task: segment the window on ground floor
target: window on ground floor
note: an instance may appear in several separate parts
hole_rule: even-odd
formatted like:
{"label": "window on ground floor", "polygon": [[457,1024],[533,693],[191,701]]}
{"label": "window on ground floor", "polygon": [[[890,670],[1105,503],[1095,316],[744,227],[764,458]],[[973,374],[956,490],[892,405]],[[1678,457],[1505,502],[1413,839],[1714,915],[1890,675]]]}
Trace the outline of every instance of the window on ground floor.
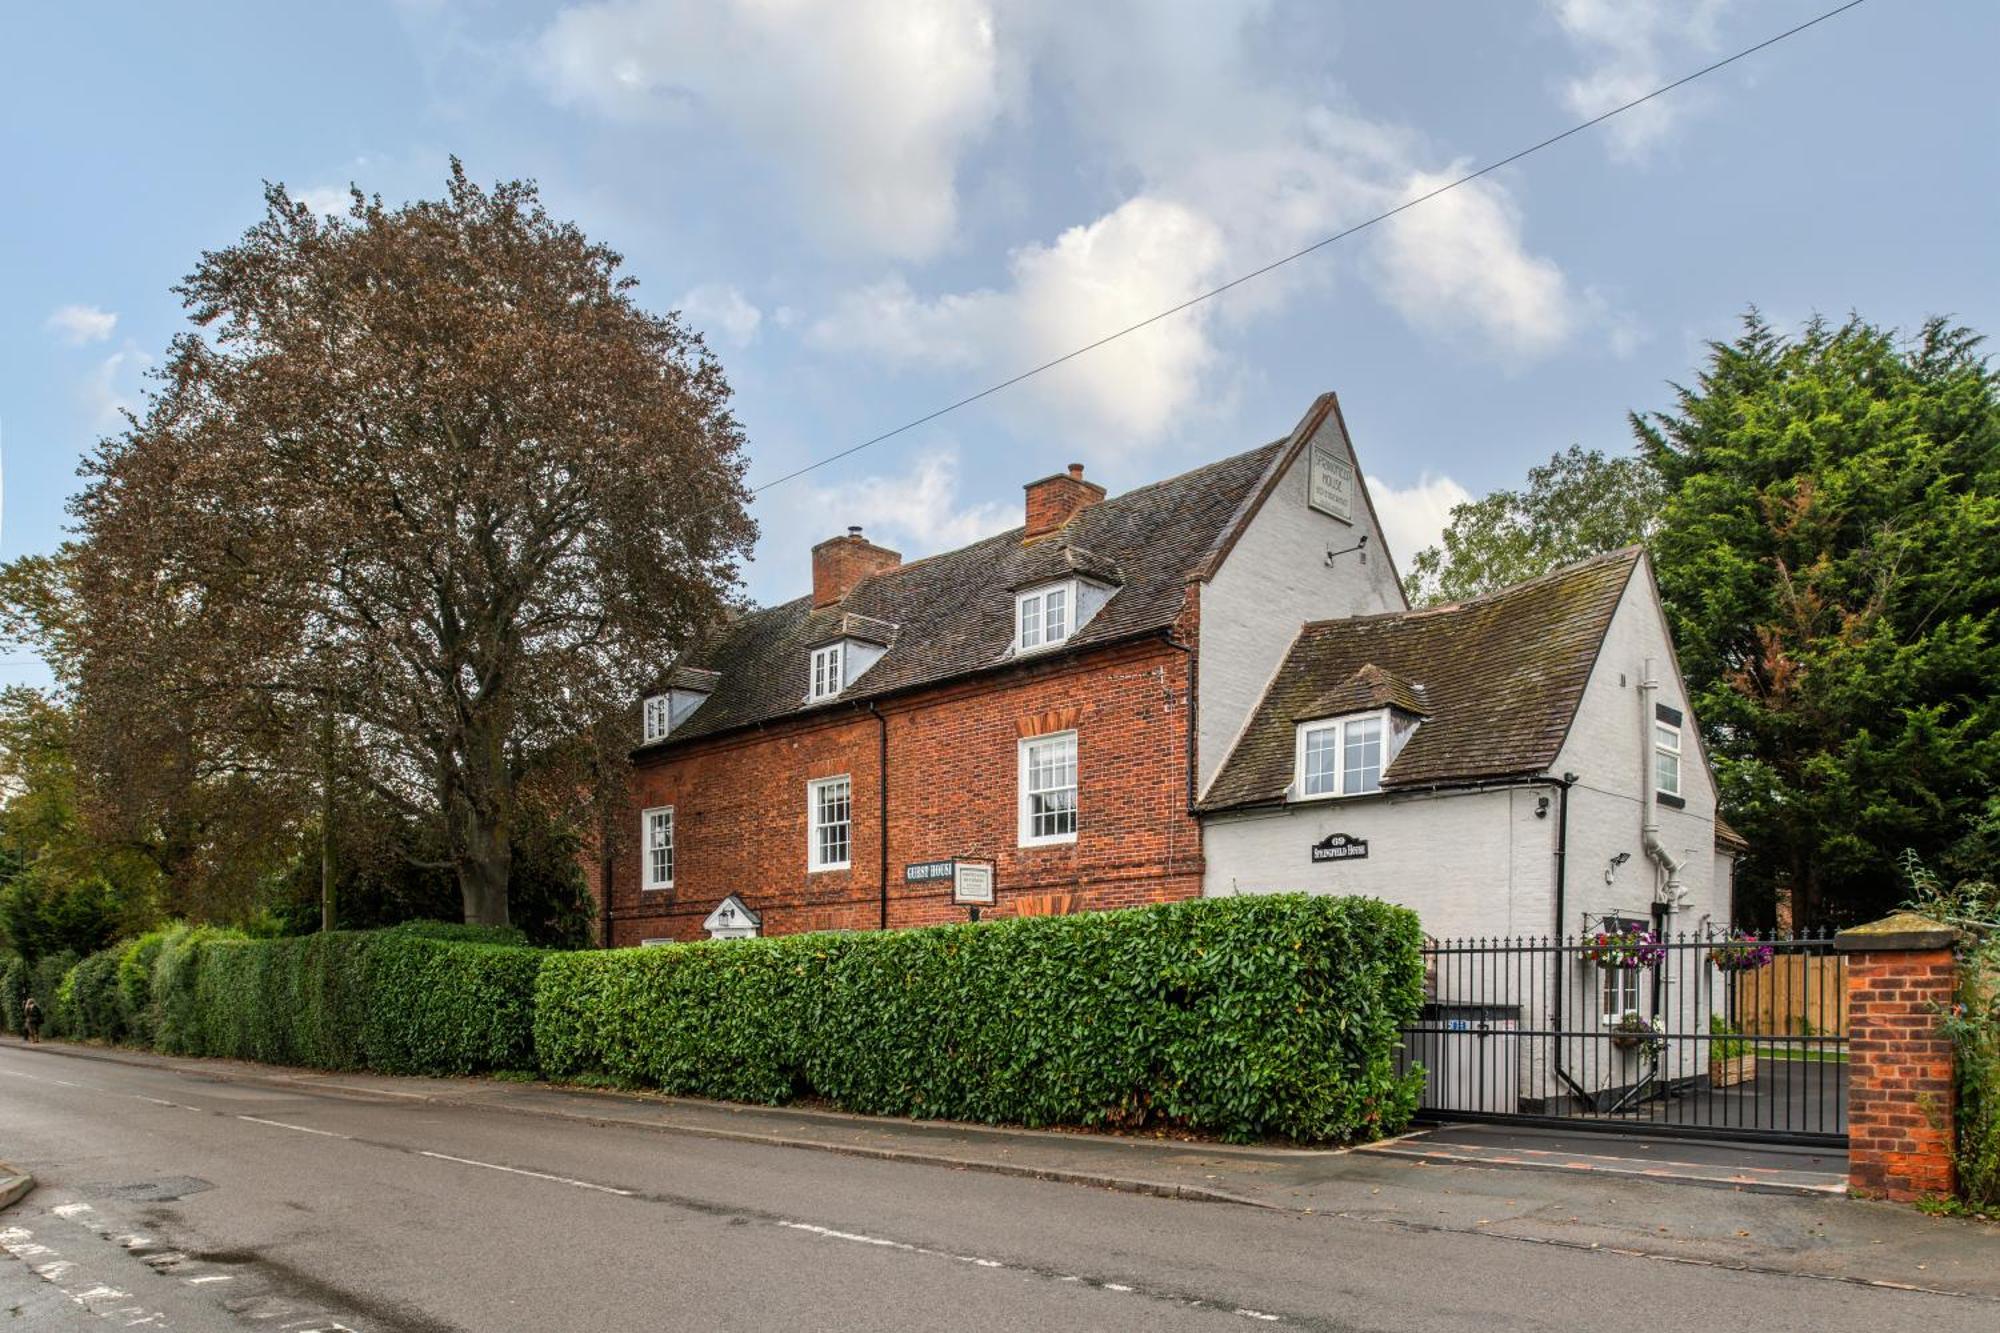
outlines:
{"label": "window on ground floor", "polygon": [[1020,744],[1019,804],[1019,842],[1026,846],[1074,841],[1078,825],[1077,733],[1069,731],[1024,739]]}
{"label": "window on ground floor", "polygon": [[674,882],[675,846],[674,808],[669,806],[649,809],[642,813],[642,846],[644,850],[644,870],[643,889],[654,890],[671,888]]}
{"label": "window on ground floor", "polygon": [[851,779],[845,775],[809,783],[809,869],[817,871],[849,868],[851,858]]}

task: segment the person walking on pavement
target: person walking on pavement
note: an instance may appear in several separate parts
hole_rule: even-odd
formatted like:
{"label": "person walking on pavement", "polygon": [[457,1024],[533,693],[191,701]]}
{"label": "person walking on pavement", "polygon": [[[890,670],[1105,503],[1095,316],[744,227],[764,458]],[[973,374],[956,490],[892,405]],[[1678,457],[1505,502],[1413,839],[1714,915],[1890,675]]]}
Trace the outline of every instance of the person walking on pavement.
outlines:
{"label": "person walking on pavement", "polygon": [[22,1014],[26,1040],[31,1043],[38,1042],[42,1016],[41,1009],[36,999],[32,995],[25,997]]}

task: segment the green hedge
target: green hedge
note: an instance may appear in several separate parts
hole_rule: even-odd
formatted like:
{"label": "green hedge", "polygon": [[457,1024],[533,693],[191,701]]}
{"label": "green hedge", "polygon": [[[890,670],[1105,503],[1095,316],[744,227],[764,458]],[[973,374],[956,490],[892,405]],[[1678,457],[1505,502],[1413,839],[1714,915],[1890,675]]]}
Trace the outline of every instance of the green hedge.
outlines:
{"label": "green hedge", "polygon": [[[455,942],[412,931],[335,932],[271,940],[212,938],[191,943],[170,988],[187,992],[184,1021],[169,1017],[169,1005],[161,1006],[161,1046],[183,1053],[336,1069],[369,1069],[392,1073],[453,1074],[533,1068],[532,1004],[541,951],[521,947]],[[162,948],[155,976],[175,958],[171,940]]]}
{"label": "green hedge", "polygon": [[0,958],[0,1029],[17,1034],[23,1031],[23,1002],[28,992],[29,966],[19,955],[8,954]]}
{"label": "green hedge", "polygon": [[1394,1072],[1400,1030],[1421,1004],[1420,930],[1414,913],[1371,900],[1288,895],[1192,901],[1163,907],[883,933],[799,936],[548,956],[534,1003],[536,1052],[546,1075],[657,1087],[669,1092],[773,1103],[813,1094],[860,1112],[1028,1124],[1174,1124],[1246,1139],[1272,1133],[1312,1142],[1394,1132],[1410,1118],[1419,1080]]}
{"label": "green hedge", "polygon": [[127,1028],[118,993],[118,965],[126,945],[116,945],[85,957],[72,967],[59,985],[57,1013],[63,1034],[71,1037],[116,1042],[126,1039]]}

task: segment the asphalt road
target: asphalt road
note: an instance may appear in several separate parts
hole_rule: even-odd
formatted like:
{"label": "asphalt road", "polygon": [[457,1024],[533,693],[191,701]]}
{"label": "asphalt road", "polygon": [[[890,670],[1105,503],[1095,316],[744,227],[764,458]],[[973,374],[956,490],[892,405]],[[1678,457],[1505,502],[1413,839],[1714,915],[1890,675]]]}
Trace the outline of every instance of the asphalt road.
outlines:
{"label": "asphalt road", "polygon": [[1996,1329],[1995,1303],[1778,1275],[1735,1272],[1480,1235],[1428,1233],[1408,1226],[1113,1193],[1068,1185],[484,1110],[234,1083],[8,1045],[0,1048],[0,1157],[36,1172],[42,1188],[0,1218],[0,1328],[126,1327],[287,1330],[958,1329],[1603,1329],[1665,1319],[1710,1330]]}

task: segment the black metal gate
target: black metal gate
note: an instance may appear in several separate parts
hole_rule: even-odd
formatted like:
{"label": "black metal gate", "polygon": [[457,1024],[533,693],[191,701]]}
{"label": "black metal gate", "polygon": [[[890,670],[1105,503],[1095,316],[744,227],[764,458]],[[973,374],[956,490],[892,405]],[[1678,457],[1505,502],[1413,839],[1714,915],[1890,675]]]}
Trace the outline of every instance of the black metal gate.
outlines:
{"label": "black metal gate", "polygon": [[1427,1002],[1418,1021],[1405,1029],[1401,1067],[1425,1073],[1420,1119],[1556,1124],[1566,1128],[1846,1146],[1847,1044],[1845,962],[1826,937],[1658,936],[1644,923],[1607,921],[1603,930],[1572,938],[1446,940],[1425,948]]}

